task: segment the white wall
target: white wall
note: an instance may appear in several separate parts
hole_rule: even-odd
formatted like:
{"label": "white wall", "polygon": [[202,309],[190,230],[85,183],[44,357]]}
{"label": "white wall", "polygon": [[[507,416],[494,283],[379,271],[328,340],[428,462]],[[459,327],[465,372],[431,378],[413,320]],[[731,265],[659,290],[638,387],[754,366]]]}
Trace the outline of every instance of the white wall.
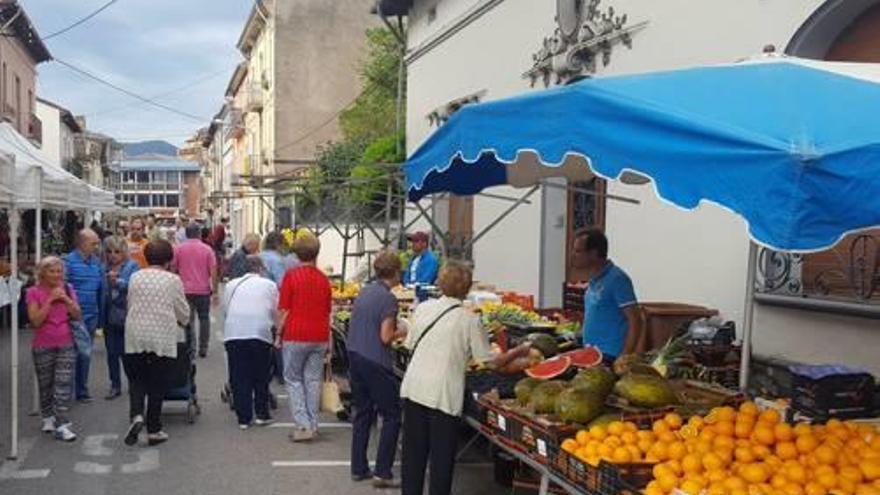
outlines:
{"label": "white wall", "polygon": [[41,149],[46,157],[54,164],[61,164],[62,150],[61,122],[59,109],[36,100],[35,114],[41,120],[43,133]]}
{"label": "white wall", "polygon": [[[640,206],[608,201],[607,225],[612,257],[632,275],[640,300],[691,302],[714,307],[741,326],[744,301],[748,239],[743,220],[717,206],[706,203],[694,211],[685,211],[656,199],[652,185],[630,186],[612,182],[608,192],[641,200]],[[774,44],[781,52],[798,29],[824,1],[820,0],[663,0],[604,0],[602,5],[628,15],[630,25],[647,20],[650,25],[633,36],[633,50],[616,47],[609,66],[601,69],[599,75],[625,74],[717,63],[727,63],[760,53],[765,44]],[[530,90],[520,75],[531,66],[531,56],[554,28],[555,1],[505,0],[450,38],[410,63],[408,78],[408,146],[411,153],[433,131],[424,116],[450,100],[486,89],[486,101]],[[880,335],[875,321],[760,305],[755,316],[756,353],[781,355],[809,362],[841,362],[868,367],[880,375],[880,361],[876,357]],[[541,212],[541,199],[536,194],[533,205],[524,206],[475,246],[477,277],[504,287],[538,295]],[[490,0],[417,1],[409,23],[411,48],[420,46],[462,16],[494,1]],[[545,196],[544,250],[549,253],[556,245],[557,263],[549,255],[543,278],[546,293],[551,294],[562,282],[564,229],[554,229],[566,195],[549,193]],[[507,205],[494,199],[475,199],[475,228],[477,232]],[[430,25],[426,19],[427,7],[437,3],[436,18]],[[492,193],[516,193],[509,188],[494,188]]]}

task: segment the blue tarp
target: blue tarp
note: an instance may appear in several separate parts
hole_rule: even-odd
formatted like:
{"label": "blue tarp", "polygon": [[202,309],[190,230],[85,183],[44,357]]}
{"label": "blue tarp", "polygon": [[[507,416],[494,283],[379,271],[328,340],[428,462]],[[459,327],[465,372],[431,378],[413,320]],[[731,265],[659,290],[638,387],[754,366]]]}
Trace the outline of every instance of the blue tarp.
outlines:
{"label": "blue tarp", "polygon": [[463,108],[421,146],[405,164],[408,193],[412,201],[441,190],[466,195],[509,182],[510,167],[525,150],[536,152],[543,167],[559,167],[569,154],[585,157],[594,173],[613,180],[629,169],[651,178],[659,196],[681,207],[694,208],[706,199],[730,209],[748,221],[750,234],[757,243],[776,249],[805,252],[831,247],[847,232],[880,225],[880,85],[862,74],[877,74],[874,64],[831,64],[778,58],[746,63],[627,76],[595,78],[565,86]]}

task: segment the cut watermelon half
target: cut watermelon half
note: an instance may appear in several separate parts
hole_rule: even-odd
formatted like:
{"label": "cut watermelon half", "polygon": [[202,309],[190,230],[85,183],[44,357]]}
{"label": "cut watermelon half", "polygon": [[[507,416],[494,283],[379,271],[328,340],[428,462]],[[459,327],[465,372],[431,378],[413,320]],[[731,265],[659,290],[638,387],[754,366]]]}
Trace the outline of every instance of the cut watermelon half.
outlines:
{"label": "cut watermelon half", "polygon": [[525,370],[525,373],[530,377],[543,380],[549,380],[557,377],[565,373],[570,367],[572,363],[571,359],[566,356],[561,356],[553,359],[546,360]]}
{"label": "cut watermelon half", "polygon": [[603,360],[603,354],[599,349],[593,346],[587,346],[582,349],[566,352],[562,356],[570,359],[572,365],[579,368],[588,368],[597,366],[601,364]]}

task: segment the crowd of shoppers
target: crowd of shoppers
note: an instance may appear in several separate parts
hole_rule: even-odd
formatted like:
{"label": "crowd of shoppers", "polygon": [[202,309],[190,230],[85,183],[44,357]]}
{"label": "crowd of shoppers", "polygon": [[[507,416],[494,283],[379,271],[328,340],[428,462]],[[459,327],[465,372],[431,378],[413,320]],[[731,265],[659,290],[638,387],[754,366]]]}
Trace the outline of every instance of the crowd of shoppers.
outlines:
{"label": "crowd of shoppers", "polygon": [[[132,219],[127,236],[107,236],[102,247],[93,229],[78,232],[75,249],[62,259],[46,256],[37,267],[37,284],[27,291],[28,320],[35,333],[32,352],[38,381],[42,430],[65,442],[77,439],[66,413],[72,396],[81,401],[90,401],[88,378],[91,342],[96,328],[103,328],[110,385],[108,401],[121,396],[123,388],[120,360],[128,380],[130,425],[123,442],[134,446],[145,428],[147,445],[156,445],[169,440],[161,421],[162,406],[181,357],[207,353],[210,337],[210,307],[218,291],[221,252],[212,240],[219,234],[216,229],[203,239],[201,226],[192,222],[182,228],[185,238],[173,245],[156,234],[155,219]],[[404,272],[399,255],[390,251],[378,253],[373,263],[375,278],[363,287],[353,305],[347,340],[353,413],[350,472],[354,481],[371,480],[376,488],[401,488],[405,495],[422,494],[428,468],[430,494],[451,494],[458,427],[464,399],[464,381],[468,363],[475,360],[500,370],[529,351],[526,344],[501,355],[493,354],[479,318],[462,304],[472,284],[472,273],[466,266],[449,261],[440,269],[420,234],[410,239],[421,248]],[[294,427],[288,437],[294,442],[309,442],[318,436],[322,382],[326,377],[330,344],[331,282],[316,266],[322,243],[312,234],[297,235],[288,254],[281,234],[272,232],[263,239],[249,233],[231,258],[220,306],[233,407],[240,429],[271,424],[270,383],[278,349]],[[392,290],[402,281],[420,283],[434,276],[443,297],[421,303],[405,325],[398,318],[398,302]],[[393,372],[392,346],[398,342],[410,350],[411,360],[402,381]],[[381,419],[374,466],[367,461],[371,429]],[[393,471],[401,430],[403,435],[401,481],[395,481]],[[81,324],[89,341],[80,347],[75,334]]]}

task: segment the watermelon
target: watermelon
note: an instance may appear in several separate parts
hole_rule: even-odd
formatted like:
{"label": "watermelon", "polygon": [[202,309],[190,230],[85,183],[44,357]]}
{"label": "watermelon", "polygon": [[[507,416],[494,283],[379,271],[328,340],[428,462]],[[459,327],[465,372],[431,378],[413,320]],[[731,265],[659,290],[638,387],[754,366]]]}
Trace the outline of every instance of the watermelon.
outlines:
{"label": "watermelon", "polygon": [[567,352],[562,355],[569,358],[573,366],[580,368],[588,368],[600,365],[603,359],[603,354],[598,348],[591,346],[584,347],[585,348]]}
{"label": "watermelon", "polygon": [[564,374],[571,367],[571,358],[564,356],[562,356],[557,358],[546,360],[525,370],[526,374],[531,377],[543,380],[549,380]]}

